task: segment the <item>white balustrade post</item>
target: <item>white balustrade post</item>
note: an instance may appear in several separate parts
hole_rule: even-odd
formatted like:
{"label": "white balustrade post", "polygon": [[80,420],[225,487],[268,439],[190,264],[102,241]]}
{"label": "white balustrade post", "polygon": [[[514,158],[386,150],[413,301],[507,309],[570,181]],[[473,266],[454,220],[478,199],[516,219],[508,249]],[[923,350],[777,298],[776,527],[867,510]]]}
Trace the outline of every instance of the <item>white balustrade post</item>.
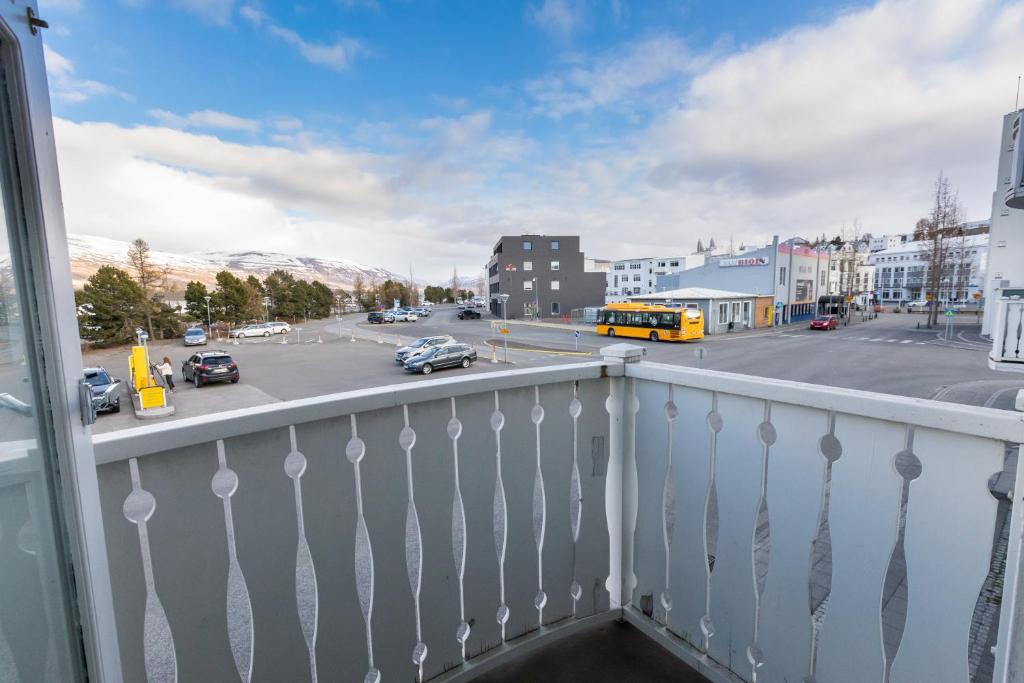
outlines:
{"label": "white balustrade post", "polygon": [[[614,609],[629,606],[636,580],[633,570],[633,541],[637,518],[638,492],[635,446],[636,399],[635,380],[613,375],[610,380],[610,390],[606,405],[609,416],[609,457],[606,478],[606,515],[609,533],[609,576],[606,583],[610,598],[610,606]],[[620,343],[601,348],[603,359],[610,363],[632,363],[640,361],[646,352],[642,347]]]}

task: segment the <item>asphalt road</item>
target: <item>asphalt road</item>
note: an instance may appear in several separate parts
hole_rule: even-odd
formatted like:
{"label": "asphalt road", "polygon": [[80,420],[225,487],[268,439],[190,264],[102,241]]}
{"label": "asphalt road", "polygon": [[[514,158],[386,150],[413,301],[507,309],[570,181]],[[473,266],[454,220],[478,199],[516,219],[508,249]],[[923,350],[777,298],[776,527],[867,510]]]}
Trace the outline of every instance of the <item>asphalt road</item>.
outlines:
{"label": "asphalt road", "polygon": [[[974,316],[956,321],[951,341],[941,338],[944,330],[918,330],[922,316],[890,314],[827,332],[812,331],[801,325],[771,330],[712,336],[699,343],[670,344],[630,339],[646,350],[648,360],[768,377],[1010,409],[1017,389],[1024,389],[1024,378],[989,371],[986,362],[988,343],[979,337]],[[363,314],[348,314],[342,321],[324,320],[297,325],[285,344],[278,338],[242,341],[239,345],[212,342],[206,349],[221,348],[231,353],[240,366],[242,380],[238,385],[180,386],[173,398],[180,417],[362,388],[510,368],[502,362],[491,364],[489,341],[503,338],[492,327],[492,318],[460,322],[455,306],[438,306],[430,317],[414,323],[368,325]],[[515,368],[527,368],[600,358],[600,348],[613,340],[583,331],[577,344],[573,329],[564,326],[510,323],[508,362]],[[407,373],[392,360],[396,344],[421,336],[447,333],[476,346],[481,360],[469,369],[444,370],[427,377]],[[116,349],[86,353],[85,363],[103,365],[117,377],[127,376],[127,349]],[[102,415],[95,428],[98,433],[138,425],[125,399],[121,415]],[[190,352],[179,341],[151,344],[151,357],[170,356],[176,369]],[[708,352],[702,361],[694,355],[698,345]],[[500,362],[505,356],[500,345],[495,354]]]}

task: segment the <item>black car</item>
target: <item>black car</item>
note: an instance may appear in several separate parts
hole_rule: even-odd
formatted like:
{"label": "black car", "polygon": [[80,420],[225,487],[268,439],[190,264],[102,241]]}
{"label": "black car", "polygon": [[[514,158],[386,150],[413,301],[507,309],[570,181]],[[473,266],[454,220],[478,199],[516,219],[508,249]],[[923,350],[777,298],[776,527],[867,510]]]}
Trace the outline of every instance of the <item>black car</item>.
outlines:
{"label": "black car", "polygon": [[238,367],[229,354],[222,351],[197,352],[182,363],[182,375],[184,381],[192,381],[197,388],[210,382],[227,381],[237,383],[240,378]]}
{"label": "black car", "polygon": [[383,313],[380,311],[370,311],[367,316],[367,322],[370,323],[382,324],[385,322]]}
{"label": "black car", "polygon": [[121,381],[112,378],[104,368],[100,367],[83,368],[84,379],[90,386],[93,406],[97,412],[120,412]]}
{"label": "black car", "polygon": [[429,374],[438,369],[449,367],[459,367],[468,368],[477,358],[477,352],[467,344],[452,344],[444,346],[436,346],[406,360],[403,365],[407,371]]}
{"label": "black car", "polygon": [[462,310],[458,313],[458,317],[460,320],[475,319],[480,319],[481,315],[480,312],[467,308],[467,309]]}

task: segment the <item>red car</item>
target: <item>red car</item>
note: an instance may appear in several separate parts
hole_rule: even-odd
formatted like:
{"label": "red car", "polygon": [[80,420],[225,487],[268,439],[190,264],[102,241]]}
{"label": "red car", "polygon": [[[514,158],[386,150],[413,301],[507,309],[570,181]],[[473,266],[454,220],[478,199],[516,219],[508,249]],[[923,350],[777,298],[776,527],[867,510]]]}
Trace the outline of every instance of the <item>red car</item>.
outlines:
{"label": "red car", "polygon": [[838,325],[838,318],[834,315],[826,315],[822,316],[819,316],[812,320],[810,324],[810,329],[831,330],[837,329]]}

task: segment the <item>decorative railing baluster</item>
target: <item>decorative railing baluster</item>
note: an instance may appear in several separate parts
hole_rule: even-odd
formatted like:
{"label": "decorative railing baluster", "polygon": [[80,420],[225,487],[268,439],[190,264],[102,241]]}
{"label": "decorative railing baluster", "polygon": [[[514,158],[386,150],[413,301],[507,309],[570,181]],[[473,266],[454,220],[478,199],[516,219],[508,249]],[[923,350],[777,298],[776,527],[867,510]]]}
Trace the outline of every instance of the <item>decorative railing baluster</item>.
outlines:
{"label": "decorative railing baluster", "polygon": [[456,632],[456,639],[460,646],[463,661],[466,657],[466,645],[471,629],[465,617],[465,605],[464,582],[466,555],[466,525],[465,512],[460,483],[459,466],[458,440],[462,432],[462,425],[457,416],[455,398],[451,397],[452,416],[447,425],[447,433],[452,442],[454,487],[452,509],[452,550],[459,586],[459,605],[460,623]]}
{"label": "decorative railing baluster", "polygon": [[504,416],[501,412],[498,392],[494,390],[494,400],[495,408],[490,419],[490,425],[495,434],[496,452],[496,477],[493,507],[493,530],[499,569],[499,605],[496,615],[496,619],[501,628],[501,636],[503,642],[506,637],[506,626],[511,612],[505,601],[505,580],[504,571],[507,536],[507,507],[501,467],[501,431],[504,425]]}
{"label": "decorative railing baluster", "polygon": [[346,456],[353,465],[355,486],[357,517],[354,558],[356,588],[365,625],[368,663],[368,670],[364,677],[364,683],[378,683],[381,678],[380,672],[374,665],[372,630],[371,625],[372,621],[374,586],[374,573],[372,547],[363,511],[363,500],[360,473],[360,463],[366,452],[365,444],[358,436],[356,415],[350,415],[351,437],[345,448]]}
{"label": "decorative railing baluster", "polygon": [[237,490],[239,481],[236,473],[227,467],[224,441],[217,440],[218,469],[211,481],[212,492],[222,500],[229,562],[226,593],[226,612],[229,642],[239,677],[246,683],[251,680],[254,648],[254,624],[250,598],[246,582],[237,557],[236,542],[231,502],[231,498]]}
{"label": "decorative railing baluster", "polygon": [[538,625],[543,626],[543,609],[547,601],[547,596],[543,589],[543,552],[545,536],[546,518],[546,498],[541,457],[541,435],[540,426],[544,419],[544,409],[540,404],[539,387],[535,385],[535,403],[531,410],[531,417],[535,430],[536,460],[536,467],[533,496],[533,522],[535,542],[537,553],[538,591],[535,597],[534,603],[538,613]]}
{"label": "decorative railing baluster", "polygon": [[137,526],[146,594],[143,624],[143,653],[146,676],[149,683],[173,683],[177,681],[177,659],[173,636],[165,611],[156,590],[149,541],[147,522],[155,512],[156,500],[150,492],[142,488],[137,458],[130,458],[129,463],[132,490],[123,502],[122,511],[125,518]]}
{"label": "decorative railing baluster", "polygon": [[418,670],[418,680],[423,680],[423,664],[427,655],[427,647],[422,638],[420,603],[420,595],[422,580],[422,538],[418,513],[415,502],[412,463],[412,450],[416,440],[416,434],[409,424],[409,413],[407,405],[403,405],[404,426],[399,435],[399,443],[405,454],[408,502],[407,509],[405,535],[405,550],[407,570],[414,606],[416,637],[417,641],[412,652],[412,660]]}
{"label": "decorative railing baluster", "polygon": [[300,625],[309,655],[310,672],[311,680],[316,683],[318,677],[316,659],[316,643],[318,624],[318,589],[315,568],[305,533],[301,480],[307,466],[307,458],[298,450],[295,426],[289,426],[289,434],[291,449],[285,460],[284,469],[288,477],[293,480],[293,484],[297,525],[297,539],[295,581],[296,603]]}
{"label": "decorative railing baluster", "polygon": [[573,580],[570,586],[570,596],[573,601],[573,616],[577,616],[577,608],[578,602],[582,596],[582,587],[578,580],[576,557],[581,524],[582,510],[582,492],[578,459],[578,426],[579,418],[582,412],[582,404],[578,398],[579,390],[579,383],[574,381],[573,392],[573,397],[569,405],[569,413],[572,419],[572,465],[570,481],[569,504],[571,530],[573,542],[572,549]]}
{"label": "decorative railing baluster", "polygon": [[675,491],[673,475],[673,451],[675,423],[678,417],[678,409],[674,401],[674,385],[668,384],[668,399],[665,405],[664,410],[667,427],[667,441],[665,475],[662,499],[662,532],[665,557],[665,582],[664,589],[660,597],[661,606],[664,612],[664,622],[667,628],[670,624],[670,614],[673,605],[670,588],[671,568],[671,547],[675,524]]}

